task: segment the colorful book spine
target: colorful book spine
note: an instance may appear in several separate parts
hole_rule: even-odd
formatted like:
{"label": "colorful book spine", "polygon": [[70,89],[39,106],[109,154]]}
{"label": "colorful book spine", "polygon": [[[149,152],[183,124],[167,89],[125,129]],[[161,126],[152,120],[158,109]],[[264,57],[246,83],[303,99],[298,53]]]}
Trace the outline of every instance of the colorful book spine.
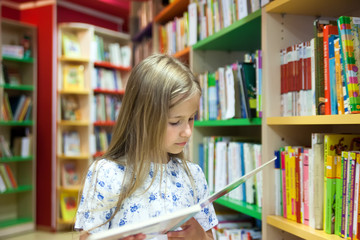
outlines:
{"label": "colorful book spine", "polygon": [[338,109],[337,94],[336,75],[335,56],[334,40],[338,38],[338,35],[331,35],[328,40],[329,50],[329,82],[330,98],[330,102],[331,114],[334,115],[338,114]]}
{"label": "colorful book spine", "polygon": [[347,200],[347,193],[348,189],[347,180],[347,176],[349,175],[348,157],[348,153],[347,151],[343,151],[341,156],[342,158],[343,169],[342,174],[342,180],[343,178],[342,185],[342,193],[341,222],[341,234],[340,236],[344,238],[347,236],[347,227],[346,229],[347,223],[347,205],[348,207]]}
{"label": "colorful book spine", "polygon": [[287,180],[286,175],[287,177],[286,164],[285,149],[283,148],[280,149],[281,165],[282,189],[282,193],[283,217],[286,218],[287,218],[287,201],[288,197],[287,186]]}
{"label": "colorful book spine", "polygon": [[347,85],[349,101],[350,103],[350,113],[360,113],[360,102],[359,79],[360,55],[360,42],[359,38],[360,28],[360,18],[341,16],[338,20],[339,35],[341,40],[341,47],[342,51],[344,72]]}
{"label": "colorful book spine", "polygon": [[354,201],[355,183],[355,179],[356,171],[355,173],[356,161],[356,153],[354,152],[350,152],[349,151],[348,156],[349,174],[347,179],[348,181],[348,203],[347,216],[348,220],[347,225],[347,237],[351,239],[353,239],[353,229],[354,221],[353,223],[354,211]]}
{"label": "colorful book spine", "polygon": [[324,228],[325,232],[329,234],[333,234],[334,232],[334,228],[335,210],[335,183],[336,185],[335,178],[335,169],[336,171],[335,162],[335,156],[331,156],[329,155],[327,156],[326,167],[325,176],[327,179],[326,185],[324,185],[326,188],[325,204],[325,209]]}
{"label": "colorful book spine", "polygon": [[356,152],[355,155],[356,159],[355,176],[355,180],[354,201],[354,205],[353,224],[353,239],[358,240],[358,233],[359,227],[358,229],[359,218],[358,213],[359,215],[359,191],[360,171],[360,156],[359,152]]}
{"label": "colorful book spine", "polygon": [[341,61],[340,45],[339,38],[338,38],[334,40],[334,44],[335,64],[335,70],[336,88],[337,104],[338,114],[345,114],[344,103],[344,98],[342,82],[343,80]]}
{"label": "colorful book spine", "polygon": [[303,223],[306,225],[309,225],[309,155],[311,150],[307,148],[304,148],[303,159],[303,189],[304,193],[303,195],[304,209],[303,213],[304,215],[304,219]]}
{"label": "colorful book spine", "polygon": [[334,234],[340,236],[341,236],[341,224],[342,220],[341,216],[342,210],[342,204],[343,194],[342,196],[343,180],[342,174],[343,168],[343,162],[341,156],[335,156],[336,160],[336,194],[335,205],[336,203],[335,210],[335,221]]}

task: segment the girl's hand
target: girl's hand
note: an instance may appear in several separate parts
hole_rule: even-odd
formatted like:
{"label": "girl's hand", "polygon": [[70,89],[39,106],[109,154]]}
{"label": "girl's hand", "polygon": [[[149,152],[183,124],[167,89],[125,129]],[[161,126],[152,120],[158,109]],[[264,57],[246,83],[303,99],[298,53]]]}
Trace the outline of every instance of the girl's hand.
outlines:
{"label": "girl's hand", "polygon": [[178,240],[182,239],[191,240],[209,240],[213,239],[212,231],[211,229],[206,232],[204,230],[200,224],[193,218],[192,218],[185,223],[180,227],[184,230],[179,231],[175,231],[167,233],[168,239],[169,240]]}
{"label": "girl's hand", "polygon": [[122,240],[142,240],[146,238],[146,235],[144,234],[140,234],[142,233],[126,237],[121,239]]}

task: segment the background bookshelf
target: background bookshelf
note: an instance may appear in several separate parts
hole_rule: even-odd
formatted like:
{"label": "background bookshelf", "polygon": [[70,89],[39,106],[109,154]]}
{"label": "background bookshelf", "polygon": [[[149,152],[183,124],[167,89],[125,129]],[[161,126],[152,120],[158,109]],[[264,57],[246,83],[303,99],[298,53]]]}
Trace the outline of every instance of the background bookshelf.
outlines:
{"label": "background bookshelf", "polygon": [[[244,57],[245,53],[253,52],[261,47],[261,11],[259,10],[237,21],[231,25],[218,31],[193,45],[190,51],[190,65],[195,74],[199,74],[207,72],[214,72],[220,67],[224,67],[239,61],[244,61]],[[244,139],[244,141],[261,142],[261,128],[262,122],[261,118],[245,118],[234,119],[224,120],[215,120],[195,121],[190,151],[190,155],[195,162],[199,157],[199,152],[198,148],[199,144],[203,143],[203,138],[211,136],[230,136]],[[216,203],[252,217],[261,221],[262,209],[254,204],[249,204],[244,201],[235,200],[225,196],[216,201]],[[243,41],[235,40],[242,36]],[[247,40],[251,38],[251,41]]]}
{"label": "background bookshelf", "polygon": [[[307,41],[314,37],[314,30],[313,23],[316,17],[338,17],[343,15],[352,16],[360,16],[360,11],[359,4],[355,1],[350,0],[341,2],[335,1],[312,1],[276,0],[266,5],[262,10],[262,32],[263,68],[263,89],[264,103],[269,103],[264,105],[264,118],[262,126],[262,131],[263,155],[265,160],[274,155],[274,150],[286,145],[307,146],[311,146],[311,133],[321,132],[326,133],[359,133],[359,115],[302,116],[290,117],[280,117],[280,50],[289,46],[302,42]],[[263,177],[264,203],[262,214],[263,223],[262,221],[263,239],[341,239],[334,235],[326,234],[324,231],[316,230],[302,224],[297,223],[275,215],[275,197],[273,193],[274,185],[274,173],[273,169],[269,168],[264,171]]]}
{"label": "background bookshelf", "polygon": [[[86,24],[74,23],[63,23],[58,26],[58,57],[58,85],[57,114],[57,214],[57,230],[68,229],[74,222],[74,215],[76,207],[70,204],[77,202],[77,195],[80,189],[82,177],[93,158],[101,156],[106,147],[106,142],[110,141],[111,135],[111,129],[115,122],[117,114],[121,105],[121,101],[131,69],[131,48],[129,35],[122,33]],[[72,206],[72,210],[64,211],[64,203]],[[76,52],[69,52],[65,49],[68,45]],[[69,73],[68,66],[73,67],[72,77]],[[63,200],[70,199],[69,203]],[[65,42],[70,38],[70,43]]]}
{"label": "background bookshelf", "polygon": [[[33,25],[27,24],[2,18],[0,27],[1,37],[1,44],[3,50],[0,55],[1,60],[0,91],[0,106],[2,110],[0,116],[1,154],[0,161],[0,165],[9,167],[12,173],[1,171],[1,177],[3,180],[7,177],[11,179],[11,174],[13,175],[14,182],[9,185],[5,184],[5,190],[0,192],[0,238],[12,234],[35,229],[35,201],[36,191],[35,186],[36,172],[36,154],[35,150],[36,134],[36,95],[37,73],[37,28]],[[4,46],[9,46],[9,48],[4,50]]]}

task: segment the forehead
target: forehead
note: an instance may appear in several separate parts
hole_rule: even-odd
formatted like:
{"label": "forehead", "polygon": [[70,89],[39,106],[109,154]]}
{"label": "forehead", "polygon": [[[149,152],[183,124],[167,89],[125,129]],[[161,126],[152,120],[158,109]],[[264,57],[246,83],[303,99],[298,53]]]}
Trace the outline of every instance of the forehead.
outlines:
{"label": "forehead", "polygon": [[171,108],[169,112],[169,117],[172,118],[181,117],[191,115],[195,113],[199,107],[200,97],[198,94],[194,94],[193,96],[189,98],[184,101],[182,101],[176,105]]}

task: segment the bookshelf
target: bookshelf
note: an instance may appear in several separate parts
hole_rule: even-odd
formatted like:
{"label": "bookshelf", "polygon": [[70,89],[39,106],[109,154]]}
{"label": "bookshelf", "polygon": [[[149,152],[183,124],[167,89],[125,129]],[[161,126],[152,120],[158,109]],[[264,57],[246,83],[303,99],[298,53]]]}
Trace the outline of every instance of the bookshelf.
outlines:
{"label": "bookshelf", "polygon": [[[18,187],[6,188],[5,192],[0,192],[0,238],[16,233],[30,231],[35,229],[36,191],[35,185],[36,173],[36,148],[34,143],[36,143],[36,102],[37,70],[37,30],[36,26],[2,18],[0,21],[1,42],[0,43],[1,49],[4,45],[17,46],[23,46],[22,43],[27,44],[24,52],[16,55],[8,55],[0,50],[1,67],[0,84],[0,105],[2,110],[0,116],[0,134],[8,144],[12,155],[8,156],[3,151],[0,160],[0,164],[4,164],[9,165]],[[4,114],[6,99],[7,97],[12,105],[8,108],[12,113],[10,117],[8,113]],[[16,120],[16,108],[22,111],[25,115],[19,114]],[[27,100],[20,104],[21,95]],[[23,147],[23,150],[19,150],[18,146]]]}
{"label": "bookshelf", "polygon": [[[58,25],[58,70],[57,93],[57,178],[57,230],[68,229],[74,222],[74,217],[69,216],[61,207],[65,195],[74,196],[79,192],[82,178],[93,158],[101,156],[97,148],[98,129],[108,132],[107,141],[110,137],[111,129],[114,124],[124,91],[131,69],[130,36],[126,34],[87,24],[77,23],[64,23]],[[80,83],[69,87],[65,83],[67,75],[66,66],[71,66]],[[71,39],[70,45],[77,51],[74,53],[66,54],[64,39]],[[113,99],[118,99],[117,104],[113,101]],[[111,119],[106,115],[111,114]],[[99,115],[103,119],[98,119]]]}
{"label": "bookshelf", "polygon": [[[309,40],[314,36],[313,22],[317,16],[330,17],[338,17],[342,15],[355,16],[360,16],[360,8],[358,2],[353,0],[349,0],[340,2],[336,1],[327,1],[323,0],[317,1],[276,0],[266,5],[262,10],[262,32],[263,68],[263,100],[264,104],[262,130],[263,155],[265,160],[271,158],[274,154],[274,150],[286,145],[303,146],[310,146],[311,142],[311,133],[319,132],[330,133],[359,133],[360,116],[355,114],[349,115],[309,116],[280,117],[280,59],[279,54],[281,49],[294,44]],[[316,230],[302,224],[297,223],[275,215],[275,197],[273,193],[274,185],[274,172],[272,168],[267,168],[263,174],[263,189],[264,205],[262,211],[262,223],[263,239],[341,239],[340,237],[333,235],[326,234],[324,231]]]}
{"label": "bookshelf", "polygon": [[[197,42],[192,47],[189,54],[190,66],[195,74],[200,74],[207,71],[212,72],[216,71],[219,67],[223,67],[238,61],[243,61],[244,54],[261,48],[261,11],[258,10],[235,22],[231,25],[222,29],[206,38]],[[218,120],[195,121],[190,151],[190,155],[195,162],[199,155],[198,145],[203,142],[203,137],[210,136],[233,136],[257,142],[261,142],[261,132],[262,118],[239,119]],[[252,217],[261,220],[262,216],[262,209],[254,204],[249,204],[244,201],[235,200],[225,196],[214,202],[221,205]],[[251,42],[246,38],[242,37],[243,41],[233,40],[245,35],[251,37]]]}

